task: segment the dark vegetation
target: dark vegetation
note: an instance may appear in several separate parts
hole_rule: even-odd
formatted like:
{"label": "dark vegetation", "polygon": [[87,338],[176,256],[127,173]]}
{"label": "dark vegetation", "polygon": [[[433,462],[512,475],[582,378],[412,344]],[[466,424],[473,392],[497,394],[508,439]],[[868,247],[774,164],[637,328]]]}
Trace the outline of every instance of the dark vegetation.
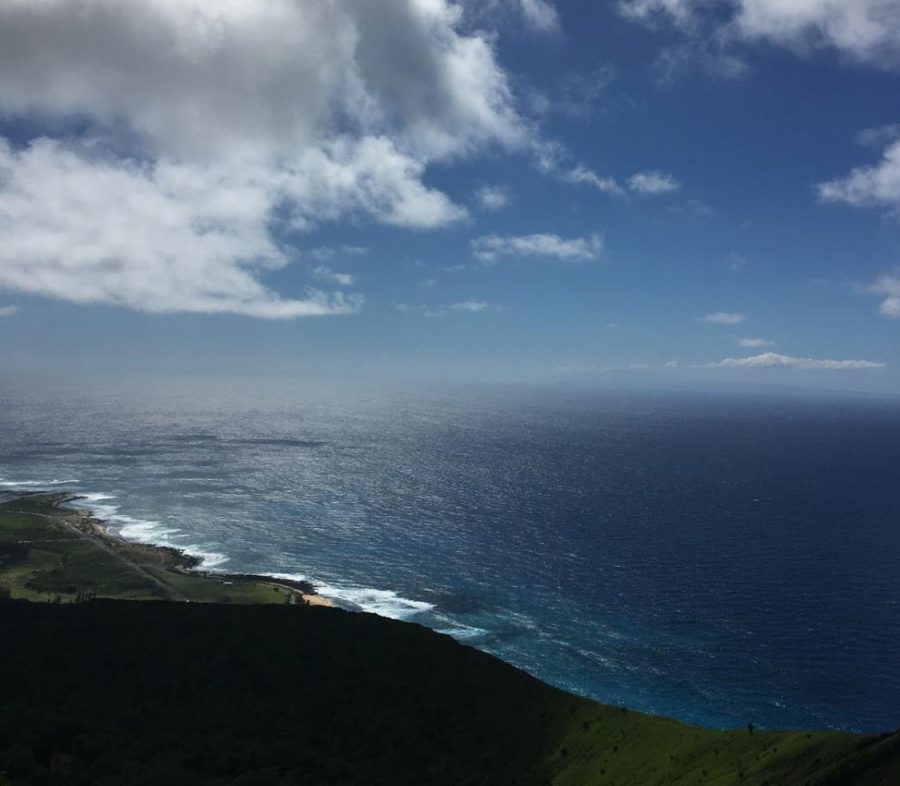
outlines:
{"label": "dark vegetation", "polygon": [[[305,786],[313,784],[555,786],[710,784],[725,786],[894,786],[900,783],[900,737],[755,730],[712,731],[584,700],[555,689],[494,658],[418,626],[340,610],[305,606],[217,604],[92,599],[93,589],[80,587],[79,594],[48,604],[0,598],[0,771],[11,786]],[[35,523],[26,516],[14,520],[17,535]],[[19,584],[10,595],[21,597]],[[8,563],[0,577],[11,575]]]}

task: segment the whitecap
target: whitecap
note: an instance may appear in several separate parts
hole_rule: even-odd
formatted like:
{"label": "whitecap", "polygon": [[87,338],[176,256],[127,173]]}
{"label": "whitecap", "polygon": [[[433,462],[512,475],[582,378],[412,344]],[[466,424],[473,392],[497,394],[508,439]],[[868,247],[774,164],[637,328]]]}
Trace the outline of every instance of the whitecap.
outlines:
{"label": "whitecap", "polygon": [[31,480],[21,481],[12,481],[0,480],[0,486],[7,488],[42,488],[48,486],[74,484],[80,482],[76,479],[55,479],[51,480],[43,480],[35,481]]}
{"label": "whitecap", "polygon": [[341,587],[323,584],[316,586],[317,593],[322,596],[348,605],[359,610],[398,620],[406,620],[421,614],[431,611],[435,608],[434,604],[405,598],[390,590],[381,590],[372,588],[356,587]]}
{"label": "whitecap", "polygon": [[304,574],[275,572],[264,572],[258,575],[260,575],[277,579],[292,581],[309,581],[308,577]]}
{"label": "whitecap", "polygon": [[[68,502],[70,506],[86,510],[125,540],[147,545],[172,546],[174,539],[185,536],[180,528],[163,526],[159,521],[137,518],[119,513],[119,505],[108,504],[108,500],[116,499],[114,495],[100,492],[88,492],[80,494],[79,498]],[[179,550],[188,555],[200,560],[200,569],[212,569],[228,561],[228,557],[222,553],[209,550],[205,546],[195,545],[179,546]]]}
{"label": "whitecap", "polygon": [[192,546],[180,548],[183,553],[200,560],[199,568],[210,570],[228,561],[228,557],[222,553],[203,550]]}

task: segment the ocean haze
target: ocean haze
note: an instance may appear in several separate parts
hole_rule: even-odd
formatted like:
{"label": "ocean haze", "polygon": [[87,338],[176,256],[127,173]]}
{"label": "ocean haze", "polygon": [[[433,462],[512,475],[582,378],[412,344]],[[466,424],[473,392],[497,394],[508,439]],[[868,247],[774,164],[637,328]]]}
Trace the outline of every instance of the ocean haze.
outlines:
{"label": "ocean haze", "polygon": [[882,730],[900,725],[900,574],[900,402],[897,398],[779,393],[572,391],[526,388],[348,392],[338,388],[200,382],[156,387],[4,384],[0,389],[0,475],[2,487],[70,489],[125,537],[176,545],[202,557],[211,570],[302,575],[338,603],[432,626],[503,658],[554,684],[608,702],[710,725]]}

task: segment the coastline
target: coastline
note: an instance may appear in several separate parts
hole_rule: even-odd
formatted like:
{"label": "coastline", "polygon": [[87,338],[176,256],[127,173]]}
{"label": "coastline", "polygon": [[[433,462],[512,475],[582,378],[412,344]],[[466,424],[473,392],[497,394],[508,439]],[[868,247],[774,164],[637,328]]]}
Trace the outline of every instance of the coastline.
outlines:
{"label": "coastline", "polygon": [[71,524],[86,536],[102,541],[111,542],[117,547],[123,547],[150,555],[161,554],[170,565],[170,569],[200,577],[220,581],[227,585],[238,583],[252,583],[272,586],[286,592],[298,594],[304,604],[330,607],[334,605],[331,601],[317,594],[314,583],[306,581],[271,577],[263,574],[213,572],[201,569],[203,560],[176,547],[158,544],[141,543],[129,540],[111,531],[105,521],[91,512],[62,506],[77,500],[86,499],[85,495],[70,493],[53,505],[66,517],[70,510],[76,515]]}
{"label": "coastline", "polygon": [[[89,541],[102,550],[113,555],[153,582],[162,585],[157,576],[150,575],[159,569],[188,578],[205,580],[226,587],[266,587],[280,593],[288,604],[331,607],[336,606],[332,601],[318,594],[312,582],[260,574],[216,572],[202,569],[202,559],[174,546],[132,541],[112,531],[106,522],[87,507],[75,506],[70,503],[90,499],[86,495],[73,492],[61,492],[41,490],[17,492],[9,502],[38,500],[45,502],[52,513],[33,511],[27,512],[56,522],[78,536]],[[164,586],[170,600],[192,601],[180,592]]]}

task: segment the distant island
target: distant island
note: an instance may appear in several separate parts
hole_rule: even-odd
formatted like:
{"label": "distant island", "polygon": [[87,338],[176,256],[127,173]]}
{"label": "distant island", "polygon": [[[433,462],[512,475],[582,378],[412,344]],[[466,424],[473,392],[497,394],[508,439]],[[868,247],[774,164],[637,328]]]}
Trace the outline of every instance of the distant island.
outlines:
{"label": "distant island", "polygon": [[696,784],[755,786],[890,786],[900,783],[900,734],[860,735],[816,731],[710,730],[591,701],[549,686],[499,660],[418,625],[327,607],[311,584],[259,576],[203,573],[196,559],[176,550],[129,543],[112,535],[91,515],[61,507],[70,494],[13,494],[0,505],[0,774],[1,786],[181,786],[282,786],[306,784],[459,784],[561,786]]}

